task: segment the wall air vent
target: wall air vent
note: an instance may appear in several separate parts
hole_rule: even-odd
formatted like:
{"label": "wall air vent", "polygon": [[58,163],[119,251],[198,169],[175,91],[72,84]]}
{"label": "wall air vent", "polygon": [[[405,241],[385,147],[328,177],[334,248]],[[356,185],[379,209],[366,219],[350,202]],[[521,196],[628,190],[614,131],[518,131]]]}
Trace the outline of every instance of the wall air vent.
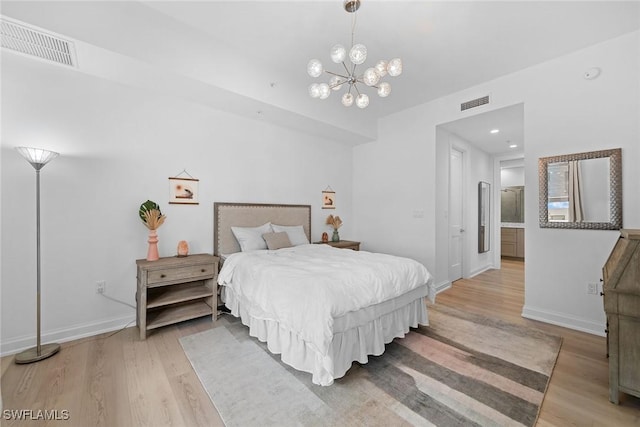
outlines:
{"label": "wall air vent", "polygon": [[1,35],[1,47],[19,52],[26,55],[33,56],[49,61],[69,66],[76,67],[76,61],[73,43],[51,34],[48,34],[38,29],[22,24],[7,20],[3,17],[0,21]]}
{"label": "wall air vent", "polygon": [[486,96],[479,98],[465,102],[461,104],[461,111],[487,104],[489,103],[489,96]]}

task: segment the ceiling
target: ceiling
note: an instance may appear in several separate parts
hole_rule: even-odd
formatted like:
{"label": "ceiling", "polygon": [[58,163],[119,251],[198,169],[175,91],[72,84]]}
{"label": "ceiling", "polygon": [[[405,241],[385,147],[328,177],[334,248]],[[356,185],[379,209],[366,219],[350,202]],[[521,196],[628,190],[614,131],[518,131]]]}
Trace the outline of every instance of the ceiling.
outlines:
{"label": "ceiling", "polygon": [[[329,59],[329,50],[335,43],[350,44],[352,16],[343,10],[341,1],[174,1],[64,2],[2,1],[2,15],[39,27],[75,41],[78,52],[79,71],[102,79],[184,98],[209,106],[351,144],[367,142],[376,139],[379,118],[534,65],[640,28],[640,1],[386,1],[364,0],[356,15],[355,40],[368,46],[369,57],[365,66],[373,66],[378,59],[403,58],[404,70],[402,76],[385,79],[393,86],[389,98],[379,98],[372,89],[370,107],[364,110],[343,107],[336,92],[326,100],[310,99],[306,88],[316,80],[306,74],[307,61],[317,57],[331,70],[339,70]],[[3,55],[3,66],[13,66],[9,55]]]}
{"label": "ceiling", "polygon": [[485,152],[494,155],[502,155],[508,153],[523,153],[524,149],[524,104],[519,104],[511,106],[493,110],[440,125],[444,129],[456,135]]}

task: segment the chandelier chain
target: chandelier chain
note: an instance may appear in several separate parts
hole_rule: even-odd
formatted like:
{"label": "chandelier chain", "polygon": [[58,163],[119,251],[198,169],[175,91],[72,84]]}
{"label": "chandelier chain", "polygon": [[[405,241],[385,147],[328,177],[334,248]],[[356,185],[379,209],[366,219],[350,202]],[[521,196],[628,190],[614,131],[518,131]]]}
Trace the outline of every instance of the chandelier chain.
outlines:
{"label": "chandelier chain", "polygon": [[352,22],[351,41],[351,46],[352,48],[354,44],[356,23],[357,15],[357,11],[354,11],[352,15]]}

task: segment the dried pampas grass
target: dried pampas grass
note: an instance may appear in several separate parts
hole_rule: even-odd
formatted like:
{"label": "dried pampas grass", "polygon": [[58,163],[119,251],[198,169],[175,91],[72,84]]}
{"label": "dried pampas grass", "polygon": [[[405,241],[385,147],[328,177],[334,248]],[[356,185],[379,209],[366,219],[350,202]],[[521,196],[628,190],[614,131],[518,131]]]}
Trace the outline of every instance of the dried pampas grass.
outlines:
{"label": "dried pampas grass", "polygon": [[149,230],[155,230],[159,228],[164,222],[166,216],[161,214],[160,210],[156,209],[151,209],[143,212],[143,218],[144,216],[143,222]]}
{"label": "dried pampas grass", "polygon": [[343,223],[339,216],[337,216],[329,215],[326,220],[326,225],[330,225],[335,229],[333,230],[338,230],[341,226]]}

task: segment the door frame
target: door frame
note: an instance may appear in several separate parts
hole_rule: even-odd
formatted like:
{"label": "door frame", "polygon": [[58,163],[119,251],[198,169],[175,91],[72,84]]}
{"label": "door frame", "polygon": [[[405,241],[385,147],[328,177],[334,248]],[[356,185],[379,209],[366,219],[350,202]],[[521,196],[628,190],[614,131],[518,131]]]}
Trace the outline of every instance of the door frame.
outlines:
{"label": "door frame", "polygon": [[[448,229],[447,233],[448,237],[448,279],[450,283],[454,283],[451,276],[451,206],[451,169],[451,154],[454,150],[460,153],[461,157],[460,179],[461,189],[461,201],[460,205],[461,227],[462,231],[466,229],[467,195],[466,181],[467,171],[467,150],[455,144],[449,144],[449,153],[448,157],[449,161],[448,170],[449,177],[448,182],[448,210],[449,214],[448,219]],[[460,232],[460,264],[461,278],[467,277],[468,273],[465,269],[468,263],[467,256],[467,242],[466,231]]]}

